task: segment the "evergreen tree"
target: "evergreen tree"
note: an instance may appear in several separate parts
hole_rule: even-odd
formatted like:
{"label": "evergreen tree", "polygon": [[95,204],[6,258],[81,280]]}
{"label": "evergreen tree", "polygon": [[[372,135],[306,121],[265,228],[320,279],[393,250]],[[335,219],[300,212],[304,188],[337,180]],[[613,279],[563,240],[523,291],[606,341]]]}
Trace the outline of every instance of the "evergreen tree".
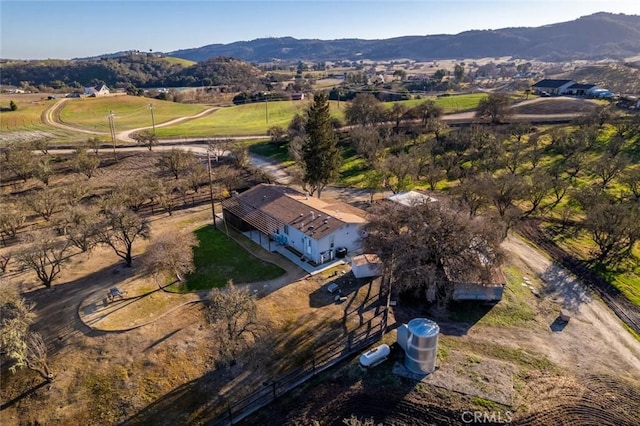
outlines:
{"label": "evergreen tree", "polygon": [[324,93],[315,94],[313,103],[307,111],[307,119],[305,127],[306,134],[302,150],[302,165],[304,169],[303,181],[306,188],[312,196],[317,189],[318,199],[325,186],[337,178],[341,161],[341,154],[337,144],[337,139],[334,133],[329,109],[328,96]]}

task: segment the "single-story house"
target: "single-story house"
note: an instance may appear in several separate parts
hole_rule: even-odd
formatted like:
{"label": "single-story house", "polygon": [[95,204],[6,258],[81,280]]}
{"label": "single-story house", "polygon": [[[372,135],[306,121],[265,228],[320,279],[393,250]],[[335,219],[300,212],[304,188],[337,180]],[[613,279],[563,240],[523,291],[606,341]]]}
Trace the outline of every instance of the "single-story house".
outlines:
{"label": "single-story house", "polygon": [[586,97],[590,97],[594,95],[598,90],[601,90],[601,88],[593,84],[585,84],[575,83],[567,88],[564,94],[579,96]]}
{"label": "single-story house", "polygon": [[553,95],[560,95],[565,94],[568,88],[577,83],[572,80],[545,79],[544,79],[531,86],[534,93],[546,92]]}
{"label": "single-story house", "polygon": [[84,94],[88,96],[94,97],[106,95],[110,93],[110,92],[107,86],[103,84],[101,84],[101,85],[93,87],[85,87],[84,90]]}
{"label": "single-story house", "polygon": [[266,240],[270,250],[277,251],[275,246],[282,246],[311,264],[320,265],[332,261],[337,257],[342,257],[347,253],[357,254],[361,249],[362,239],[364,235],[365,215],[364,211],[338,201],[318,199],[299,192],[289,187],[267,184],[260,184],[244,192],[234,196],[222,202],[224,222],[243,232],[257,232],[261,243]]}

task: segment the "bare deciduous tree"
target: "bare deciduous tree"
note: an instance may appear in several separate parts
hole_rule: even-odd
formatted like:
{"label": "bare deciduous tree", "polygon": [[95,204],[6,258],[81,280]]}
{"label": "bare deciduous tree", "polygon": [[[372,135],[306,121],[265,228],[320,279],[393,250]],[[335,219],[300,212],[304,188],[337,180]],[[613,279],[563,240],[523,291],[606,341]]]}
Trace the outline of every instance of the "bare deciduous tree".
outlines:
{"label": "bare deciduous tree", "polygon": [[607,263],[616,264],[629,256],[632,252],[634,244],[640,237],[640,215],[637,208],[633,207],[631,203],[623,203],[599,202],[595,201],[586,206],[586,216],[584,224],[598,248],[594,253],[594,259],[601,263]]}
{"label": "bare deciduous tree", "polygon": [[404,289],[409,289],[423,295],[430,290],[435,291],[437,302],[447,302],[452,293],[452,285],[444,276],[452,276],[458,280],[490,283],[491,269],[500,264],[501,254],[499,247],[502,237],[500,230],[481,218],[473,219],[435,203],[423,203],[408,207],[385,202],[372,208],[369,222],[366,226],[367,235],[364,240],[365,251],[378,254],[384,264],[385,276],[390,279],[392,284]]}
{"label": "bare deciduous tree", "polygon": [[79,205],[83,198],[87,196],[90,191],[90,186],[85,182],[76,180],[69,184],[65,186],[62,190],[62,197],[66,204],[70,206],[75,206]]}
{"label": "bare deciduous tree", "polygon": [[85,148],[77,148],[73,154],[71,160],[71,165],[72,169],[78,173],[83,174],[89,179],[94,175],[97,169],[100,164],[100,159],[96,156],[89,155]]}
{"label": "bare deciduous tree", "polygon": [[50,288],[53,282],[61,272],[61,266],[67,259],[67,254],[69,247],[69,242],[65,239],[57,239],[50,231],[38,231],[30,234],[28,239],[29,243],[26,247],[17,253],[16,257],[18,261],[22,266],[33,270],[42,284],[47,288]]}
{"label": "bare deciduous tree", "polygon": [[189,186],[193,191],[197,193],[200,187],[207,182],[208,176],[207,170],[206,166],[201,163],[195,163],[192,168],[190,168],[186,174],[186,180]]}
{"label": "bare deciduous tree", "polygon": [[54,212],[60,205],[61,199],[61,195],[59,190],[47,187],[46,187],[33,191],[25,197],[25,202],[34,212],[42,217],[45,221],[49,221]]}
{"label": "bare deciduous tree", "polygon": [[133,258],[132,253],[133,243],[139,238],[145,239],[149,238],[149,224],[147,218],[142,218],[127,208],[122,206],[113,206],[104,212],[104,220],[99,227],[98,236],[98,242],[105,244],[112,248],[118,257],[122,258],[125,262],[127,267],[131,267]]}
{"label": "bare deciduous tree", "polygon": [[10,251],[6,251],[0,254],[0,271],[2,274],[6,273],[8,266],[9,263],[12,257],[13,257],[13,253]]}
{"label": "bare deciduous tree", "polygon": [[90,137],[92,138],[88,138],[87,143],[88,148],[89,148],[93,151],[96,156],[98,155],[98,151],[100,148],[102,144],[102,140],[100,138],[96,137]]}
{"label": "bare deciduous tree", "polygon": [[345,118],[349,124],[357,124],[363,126],[370,126],[376,123],[383,121],[385,114],[384,108],[381,103],[376,97],[369,93],[358,93],[345,110]]}
{"label": "bare deciduous tree", "polygon": [[45,157],[38,160],[34,164],[33,176],[43,182],[43,184],[48,186],[50,178],[52,177],[54,173],[50,163],[50,159]]}
{"label": "bare deciduous tree", "polygon": [[481,100],[478,105],[476,116],[481,118],[488,117],[492,123],[497,124],[503,122],[510,114],[509,107],[511,102],[509,96],[502,93],[495,92],[489,94],[488,97]]}
{"label": "bare deciduous tree", "polygon": [[26,215],[22,205],[11,201],[5,197],[0,198],[0,204],[2,207],[0,210],[0,236],[2,239],[3,243],[6,247],[6,238],[12,238],[16,237],[18,231],[25,221]]}
{"label": "bare deciduous tree", "polygon": [[180,148],[172,148],[171,150],[163,152],[159,160],[158,164],[160,168],[169,172],[174,176],[177,181],[196,161],[192,153]]}
{"label": "bare deciduous tree", "polygon": [[99,232],[100,221],[96,210],[92,208],[81,207],[73,207],[66,210],[63,215],[65,229],[64,230],[70,243],[79,249],[83,252],[89,252],[96,245]]}
{"label": "bare deciduous tree", "polygon": [[616,156],[606,153],[590,164],[591,172],[595,175],[600,178],[602,187],[606,188],[611,181],[628,165],[629,161],[623,154],[615,155]]}
{"label": "bare deciduous tree", "polygon": [[13,172],[16,177],[26,182],[33,173],[34,167],[33,156],[28,146],[20,144],[13,144],[8,146],[4,153],[3,167]]}
{"label": "bare deciduous tree", "polygon": [[158,144],[158,139],[156,135],[148,131],[144,131],[137,134],[133,137],[137,144],[147,147],[150,152],[154,146]]}
{"label": "bare deciduous tree", "polygon": [[634,168],[627,168],[623,173],[619,180],[622,184],[626,186],[636,200],[640,200],[640,167],[636,167]]}
{"label": "bare deciduous tree", "polygon": [[237,142],[230,145],[229,150],[229,155],[234,165],[241,168],[246,166],[249,158],[249,154],[248,147],[240,142]]}
{"label": "bare deciduous tree", "polygon": [[387,157],[381,168],[387,177],[386,185],[390,190],[396,193],[406,190],[412,185],[412,177],[416,175],[417,166],[412,156],[402,151],[399,155],[392,155]]}
{"label": "bare deciduous tree", "polygon": [[172,229],[163,232],[156,237],[147,249],[144,262],[146,268],[149,273],[163,276],[167,273],[172,274],[178,281],[182,282],[187,274],[193,272],[195,268],[192,248],[198,246],[198,241],[192,232],[182,232],[176,229]]}
{"label": "bare deciduous tree", "polygon": [[206,314],[208,321],[220,331],[216,335],[219,345],[219,354],[222,363],[226,364],[233,363],[240,351],[247,347],[250,337],[255,338],[261,327],[258,321],[256,299],[249,291],[236,288],[230,280],[225,289],[211,289]]}

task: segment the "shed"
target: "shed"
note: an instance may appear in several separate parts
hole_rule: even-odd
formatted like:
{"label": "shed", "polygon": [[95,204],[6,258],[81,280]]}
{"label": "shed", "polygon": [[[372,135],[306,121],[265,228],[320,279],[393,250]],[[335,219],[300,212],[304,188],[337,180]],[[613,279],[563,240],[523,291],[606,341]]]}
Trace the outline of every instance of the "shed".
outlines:
{"label": "shed", "polygon": [[356,256],[352,257],[351,262],[352,272],[355,278],[364,278],[373,277],[381,275],[382,266],[382,262],[376,254],[363,254]]}

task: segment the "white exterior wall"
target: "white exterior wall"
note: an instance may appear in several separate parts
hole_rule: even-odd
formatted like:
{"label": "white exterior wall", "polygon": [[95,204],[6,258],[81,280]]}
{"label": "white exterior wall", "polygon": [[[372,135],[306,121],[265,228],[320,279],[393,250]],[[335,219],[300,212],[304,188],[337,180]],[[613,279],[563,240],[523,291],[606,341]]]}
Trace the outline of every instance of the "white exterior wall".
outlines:
{"label": "white exterior wall", "polygon": [[[329,234],[318,240],[306,234],[296,227],[288,226],[288,234],[285,233],[284,226],[279,229],[280,234],[286,236],[287,240],[286,244],[303,254],[306,258],[311,260],[318,264],[324,263],[335,258],[335,251],[337,248],[346,247],[349,253],[359,252],[361,247],[362,229],[362,224],[346,224]],[[325,253],[324,258],[322,258],[321,253]],[[331,250],[332,254],[326,253]]]}
{"label": "white exterior wall", "polygon": [[352,223],[350,224],[346,224],[329,235],[326,236],[319,240],[319,246],[320,252],[331,249],[331,237],[334,237],[334,245],[333,250],[344,247],[348,249],[348,254],[352,254],[360,251],[361,247],[361,244],[363,224],[356,224]]}
{"label": "white exterior wall", "polygon": [[566,92],[567,88],[576,83],[572,81],[567,83],[566,83],[558,88],[557,91],[558,94],[563,94]]}

